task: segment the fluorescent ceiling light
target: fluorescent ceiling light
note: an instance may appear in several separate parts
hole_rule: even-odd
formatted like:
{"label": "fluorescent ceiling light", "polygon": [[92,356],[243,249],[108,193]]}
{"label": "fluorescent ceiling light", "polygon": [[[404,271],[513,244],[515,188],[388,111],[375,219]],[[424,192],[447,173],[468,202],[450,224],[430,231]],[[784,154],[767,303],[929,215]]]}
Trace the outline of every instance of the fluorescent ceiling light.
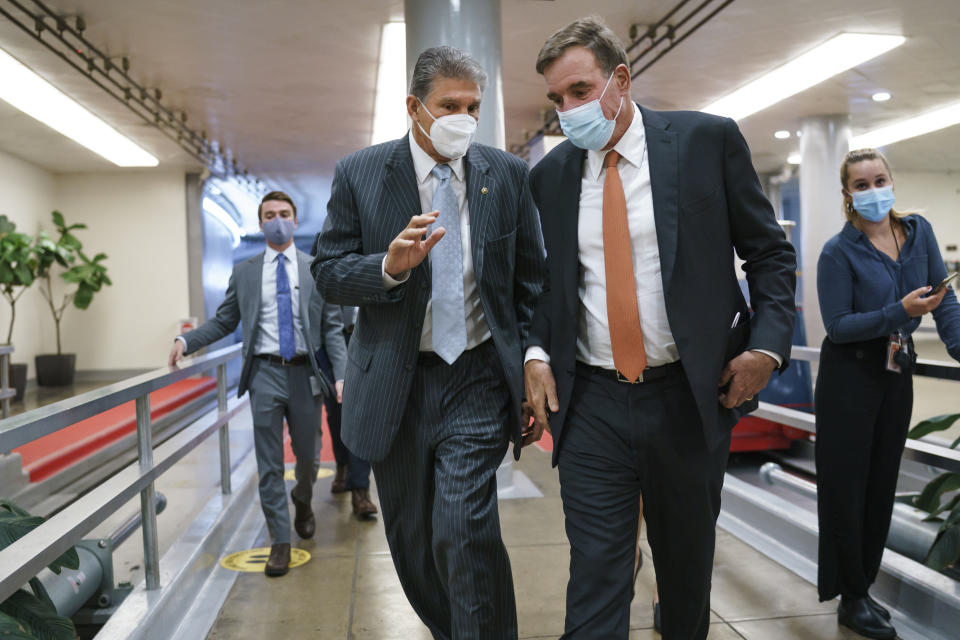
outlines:
{"label": "fluorescent ceiling light", "polygon": [[32,117],[117,165],[123,167],[152,167],[158,165],[158,159],[133,142],[5,52],[0,48],[0,98]]}
{"label": "fluorescent ceiling light", "polygon": [[245,231],[241,228],[234,219],[223,207],[213,200],[204,196],[202,203],[203,210],[212,216],[219,222],[229,231],[233,238],[232,245],[234,249],[239,246],[242,237],[246,235]]}
{"label": "fluorescent ceiling light", "polygon": [[777,130],[774,135],[776,139],[786,139],[790,138],[791,134],[788,130]]}
{"label": "fluorescent ceiling light", "polygon": [[884,102],[890,100],[892,96],[889,92],[877,92],[872,95],[872,100],[876,102]]}
{"label": "fluorescent ceiling light", "polygon": [[715,102],[705,107],[703,111],[740,120],[794,95],[827,79],[884,53],[902,44],[906,39],[901,36],[843,33],[823,43],[815,48]]}
{"label": "fluorescent ceiling light", "polygon": [[376,144],[401,137],[407,129],[408,122],[404,104],[404,100],[407,94],[406,79],[406,57],[405,22],[392,22],[384,25],[382,29],[373,126],[371,144]]}
{"label": "fluorescent ceiling light", "polygon": [[855,136],[850,139],[850,149],[876,148],[956,125],[960,122],[960,102],[939,109]]}
{"label": "fluorescent ceiling light", "polygon": [[798,153],[792,153],[787,157],[787,162],[792,165],[801,165],[801,155]]}

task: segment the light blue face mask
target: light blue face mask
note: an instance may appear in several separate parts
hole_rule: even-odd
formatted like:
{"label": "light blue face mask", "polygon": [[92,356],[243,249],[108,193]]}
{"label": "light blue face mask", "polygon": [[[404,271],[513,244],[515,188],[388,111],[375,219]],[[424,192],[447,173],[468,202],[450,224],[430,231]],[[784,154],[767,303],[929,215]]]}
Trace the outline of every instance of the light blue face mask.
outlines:
{"label": "light blue face mask", "polygon": [[275,245],[284,245],[294,236],[294,218],[275,217],[262,223],[262,228],[265,238]]}
{"label": "light blue face mask", "polygon": [[563,133],[574,145],[582,149],[597,150],[603,149],[611,138],[623,101],[621,97],[617,113],[611,121],[604,116],[600,101],[612,81],[612,73],[605,87],[599,98],[569,110],[557,113]]}
{"label": "light blue face mask", "polygon": [[852,194],[853,208],[865,219],[872,222],[880,222],[888,215],[895,202],[895,198],[892,185],[863,191],[859,191]]}

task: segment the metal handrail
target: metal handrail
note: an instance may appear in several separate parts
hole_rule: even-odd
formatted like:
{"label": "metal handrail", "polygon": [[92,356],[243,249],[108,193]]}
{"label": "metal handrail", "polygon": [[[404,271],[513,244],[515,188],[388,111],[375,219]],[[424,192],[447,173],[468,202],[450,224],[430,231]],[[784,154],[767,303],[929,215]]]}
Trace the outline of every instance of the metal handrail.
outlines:
{"label": "metal handrail", "polygon": [[0,422],[0,451],[8,451],[66,427],[181,380],[206,371],[239,356],[241,346],[236,344],[200,357],[193,357],[179,369],[161,368],[11,417]]}
{"label": "metal handrail", "polygon": [[[249,403],[248,399],[227,401],[226,363],[240,356],[241,345],[233,345],[203,356],[190,359],[179,369],[163,368],[7,419],[0,421],[0,451],[10,450],[131,400],[136,400],[138,463],[130,465],[0,552],[0,603],[7,598],[44,567],[76,543],[85,535],[108,518],[139,492],[141,497],[141,515],[146,585],[149,591],[160,588],[159,551],[156,517],[155,480],[216,431],[220,436],[221,491],[224,495],[231,493],[230,481],[229,420]],[[205,417],[189,426],[158,447],[153,447],[149,396],[150,392],[193,375],[207,371],[216,366],[218,409],[216,417]]]}
{"label": "metal handrail", "polygon": [[[903,454],[904,458],[923,464],[954,472],[960,472],[960,451],[944,446],[922,440],[908,439]],[[751,415],[815,434],[816,430],[814,414],[809,413],[761,401],[759,407]],[[960,366],[936,361],[918,360],[915,374],[925,377],[960,381]],[[819,362],[820,348],[794,345],[791,352],[791,359],[813,362]]]}

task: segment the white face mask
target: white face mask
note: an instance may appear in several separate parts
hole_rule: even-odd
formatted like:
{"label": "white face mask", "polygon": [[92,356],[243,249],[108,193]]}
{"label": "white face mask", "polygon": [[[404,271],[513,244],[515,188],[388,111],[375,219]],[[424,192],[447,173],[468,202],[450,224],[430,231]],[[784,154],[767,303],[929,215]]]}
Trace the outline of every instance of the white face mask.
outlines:
{"label": "white face mask", "polygon": [[421,130],[431,141],[438,154],[451,159],[456,159],[465,155],[471,143],[478,124],[475,118],[467,114],[455,114],[435,118],[420,100],[425,112],[434,120],[430,134],[417,122]]}

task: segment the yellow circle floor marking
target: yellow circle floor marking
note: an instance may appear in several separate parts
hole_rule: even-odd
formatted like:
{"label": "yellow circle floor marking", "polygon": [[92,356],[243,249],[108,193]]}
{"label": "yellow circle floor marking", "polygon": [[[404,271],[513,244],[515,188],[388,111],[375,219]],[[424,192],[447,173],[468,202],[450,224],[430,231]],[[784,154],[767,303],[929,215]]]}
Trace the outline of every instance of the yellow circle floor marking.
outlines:
{"label": "yellow circle floor marking", "polygon": [[[319,468],[317,476],[318,479],[334,476],[335,474],[334,470],[327,468]],[[284,475],[284,480],[291,481],[296,481],[295,469],[291,468],[285,470]]]}
{"label": "yellow circle floor marking", "polygon": [[[237,552],[224,557],[220,562],[221,566],[227,569],[240,572],[263,572],[270,555],[270,547],[265,547]],[[310,552],[297,548],[291,548],[291,557],[289,567],[293,568],[306,564],[311,558]]]}

